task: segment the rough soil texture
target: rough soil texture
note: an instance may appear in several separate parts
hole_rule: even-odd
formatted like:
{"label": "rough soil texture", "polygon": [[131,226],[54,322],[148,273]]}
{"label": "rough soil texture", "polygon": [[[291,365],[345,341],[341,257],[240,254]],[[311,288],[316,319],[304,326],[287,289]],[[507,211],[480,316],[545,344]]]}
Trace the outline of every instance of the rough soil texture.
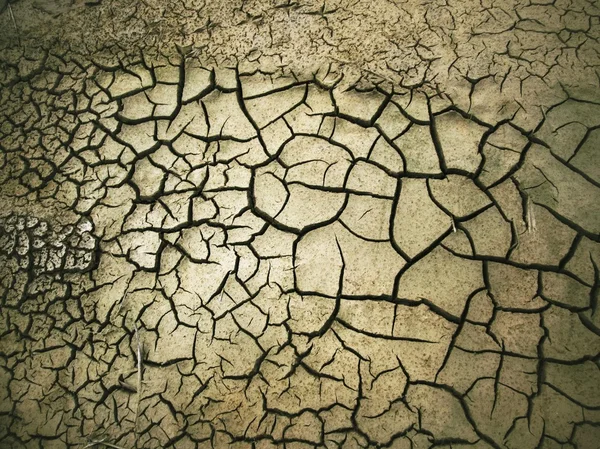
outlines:
{"label": "rough soil texture", "polygon": [[0,448],[204,448],[267,449],[349,448],[598,449],[600,445],[600,6],[595,1],[249,1],[0,1]]}

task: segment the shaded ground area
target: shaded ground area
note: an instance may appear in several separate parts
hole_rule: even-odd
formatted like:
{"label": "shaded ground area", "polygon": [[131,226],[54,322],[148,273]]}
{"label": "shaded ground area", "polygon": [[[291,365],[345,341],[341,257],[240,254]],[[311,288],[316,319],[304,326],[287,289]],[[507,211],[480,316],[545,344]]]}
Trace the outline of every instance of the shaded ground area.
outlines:
{"label": "shaded ground area", "polygon": [[0,3],[0,285],[0,446],[14,448],[110,447],[117,448],[598,448],[600,439],[600,311],[600,176],[599,13],[593,2],[513,3],[507,2],[240,3],[23,1]]}

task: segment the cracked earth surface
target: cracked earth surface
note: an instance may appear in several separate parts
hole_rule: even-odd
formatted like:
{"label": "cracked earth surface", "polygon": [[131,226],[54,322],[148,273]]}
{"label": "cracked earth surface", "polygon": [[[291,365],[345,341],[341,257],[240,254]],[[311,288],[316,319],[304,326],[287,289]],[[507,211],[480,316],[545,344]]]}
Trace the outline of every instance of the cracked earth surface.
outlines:
{"label": "cracked earth surface", "polygon": [[0,447],[15,448],[397,448],[600,448],[600,147],[600,8],[588,1],[524,2],[292,2],[182,3],[21,1],[0,6]]}

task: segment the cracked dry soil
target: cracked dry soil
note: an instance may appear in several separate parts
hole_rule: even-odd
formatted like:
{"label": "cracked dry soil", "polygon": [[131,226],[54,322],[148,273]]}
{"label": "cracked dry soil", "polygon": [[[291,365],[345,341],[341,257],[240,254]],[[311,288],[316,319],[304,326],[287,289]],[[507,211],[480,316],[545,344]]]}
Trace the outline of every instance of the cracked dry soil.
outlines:
{"label": "cracked dry soil", "polygon": [[196,448],[200,449],[423,448],[598,449],[600,445],[600,7],[595,0],[365,1],[154,1],[0,1],[0,448]]}

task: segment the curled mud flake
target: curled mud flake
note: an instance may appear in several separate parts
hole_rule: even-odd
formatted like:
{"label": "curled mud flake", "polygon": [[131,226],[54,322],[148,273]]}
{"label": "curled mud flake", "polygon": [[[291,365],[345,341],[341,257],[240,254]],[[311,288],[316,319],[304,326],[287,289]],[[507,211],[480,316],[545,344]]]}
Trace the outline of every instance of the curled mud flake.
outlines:
{"label": "curled mud flake", "polygon": [[97,243],[97,239],[91,232],[93,228],[87,219],[83,219],[75,226],[69,225],[62,227],[53,228],[45,221],[41,221],[36,217],[13,215],[8,218],[0,220],[0,254],[16,258],[21,269],[26,270],[32,269],[38,274],[58,272],[62,269],[82,273],[88,271],[93,267],[94,259],[94,253]]}

